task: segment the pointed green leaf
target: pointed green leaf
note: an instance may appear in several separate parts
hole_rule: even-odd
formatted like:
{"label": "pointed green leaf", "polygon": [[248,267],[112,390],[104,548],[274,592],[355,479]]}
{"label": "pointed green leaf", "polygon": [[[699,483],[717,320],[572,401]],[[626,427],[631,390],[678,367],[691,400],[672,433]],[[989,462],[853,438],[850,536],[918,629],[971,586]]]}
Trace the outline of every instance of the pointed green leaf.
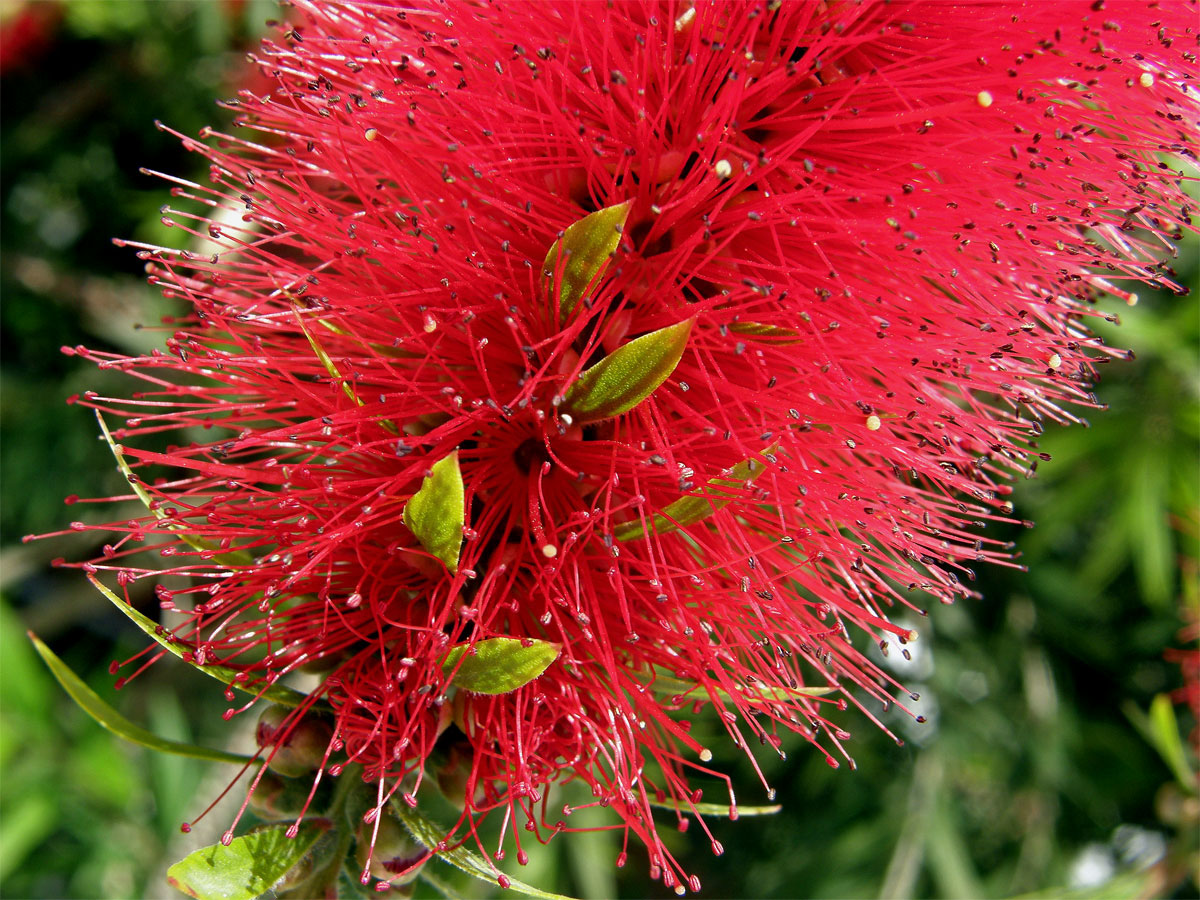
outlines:
{"label": "pointed green leaf", "polygon": [[476,693],[493,695],[508,693],[517,689],[539,677],[559,655],[560,646],[546,641],[498,637],[452,647],[441,665],[447,676],[453,675],[452,685]]}
{"label": "pointed green leaf", "polygon": [[614,417],[632,409],[652,394],[671,374],[679,362],[686,347],[694,320],[690,319],[639,337],[622,346],[585,371],[566,393],[561,410],[581,423],[596,421]]}
{"label": "pointed green leaf", "polygon": [[193,745],[162,738],[128,720],[103,700],[46,645],[32,632],[27,632],[35,648],[56,679],[78,705],[102,726],[122,738],[157,751],[212,761],[243,764],[251,759],[247,756]]}
{"label": "pointed green leaf", "polygon": [[[165,629],[124,601],[102,583],[91,573],[85,573],[89,581],[123,613],[148,635],[169,652],[205,674],[246,693],[262,697],[276,703],[290,707],[297,707],[308,700],[308,695],[280,685],[272,685],[263,690],[260,685],[249,683],[245,685],[236,680],[237,670],[224,666],[211,664],[199,665],[184,658],[185,652],[193,652],[195,648],[191,644],[178,640],[169,640]],[[311,706],[320,706],[319,702]]]}
{"label": "pointed green leaf", "polygon": [[680,803],[676,804],[649,800],[649,806],[656,808],[665,809],[686,814],[693,812],[702,816],[713,816],[731,818],[739,818],[743,816],[753,816],[772,815],[781,811],[782,806],[778,804],[766,806],[748,806],[736,805],[736,817],[728,804],[723,804],[700,802],[692,804]]}
{"label": "pointed green leaf", "polygon": [[[299,307],[294,305],[293,308],[300,328],[314,353],[332,379],[338,383],[346,397],[357,406],[361,407],[365,404],[358,396],[352,384],[342,374],[315,335],[308,330],[301,316]],[[338,335],[348,336],[348,332],[321,319],[315,320],[327,329]],[[387,419],[378,419],[379,424],[393,435],[400,432],[393,422]],[[381,355],[398,356],[413,355],[400,351],[393,352],[390,347]],[[384,345],[367,344],[367,346],[379,349]]]}
{"label": "pointed green leaf", "polygon": [[[561,238],[552,245],[543,263],[543,273],[547,280],[547,288],[552,297],[555,273],[561,268],[558,301],[560,322],[564,322],[585,294],[587,288],[602,272],[617,249],[633,202],[629,200],[621,204],[604,208],[588,215],[569,226]],[[559,261],[560,252],[565,255],[565,260]]]}
{"label": "pointed green leaf", "polygon": [[1196,781],[1186,754],[1174,706],[1168,694],[1157,694],[1151,703],[1148,720],[1147,736],[1169,767],[1181,785],[1189,791],[1195,791]]}
{"label": "pointed green leaf", "polygon": [[287,825],[270,825],[235,839],[227,846],[217,844],[197,850],[168,869],[167,880],[176,889],[198,900],[251,900],[266,893],[294,866],[301,861],[313,846],[329,829],[331,824],[328,820],[306,819],[295,838],[287,838]]}
{"label": "pointed green leaf", "polygon": [[168,517],[165,511],[154,504],[153,499],[142,485],[141,481],[132,471],[125,459],[120,447],[116,442],[98,410],[95,414],[104,438],[115,458],[119,469],[143,504],[160,520],[168,523],[168,527],[179,532],[182,540],[197,551],[213,552],[212,560],[220,565],[229,566],[246,566],[253,563],[254,559],[248,552],[240,550],[223,552],[215,544],[186,532],[186,525]]}
{"label": "pointed green leaf", "polygon": [[[339,383],[344,394],[354,403],[360,407],[364,402],[359,399],[353,387],[342,375],[334,362],[317,339],[307,328],[302,317],[298,306],[293,306],[297,321],[312,350],[327,372],[333,379]],[[329,327],[337,333],[341,333],[337,329]]]}
{"label": "pointed green leaf", "polygon": [[[496,869],[464,844],[438,851],[436,847],[446,839],[446,831],[437,824],[403,802],[393,799],[391,809],[418,842],[427,848],[435,851],[437,858],[477,878],[494,885],[500,879]],[[505,876],[507,889],[526,896],[550,900],[573,900],[566,896],[542,891],[510,876]]]}
{"label": "pointed green leaf", "polygon": [[455,451],[434,464],[429,475],[424,478],[421,488],[410,498],[403,510],[403,521],[429,553],[443,561],[451,573],[457,573],[465,519],[464,487],[458,460],[458,453]]}
{"label": "pointed green leaf", "polygon": [[[828,695],[835,692],[838,688],[826,685],[822,686],[787,688],[780,686],[761,685],[753,692],[739,692],[738,696],[744,701],[752,704],[758,702],[786,702],[790,700]],[[651,687],[654,692],[661,695],[684,696],[698,688],[706,692],[711,689],[699,683],[686,681],[667,675],[656,675]],[[712,688],[718,696],[731,701],[735,698],[731,693],[721,688]]]}
{"label": "pointed green leaf", "polygon": [[[725,506],[739,495],[729,490],[743,491],[748,482],[753,482],[766,467],[758,458],[751,458],[735,465],[732,470],[732,479],[717,478],[711,479],[705,484],[703,494],[685,496],[669,504],[653,516],[652,527],[656,534],[665,534],[702,520]],[[624,523],[614,530],[615,537],[622,542],[645,536],[645,530],[642,520],[638,519]],[[772,455],[778,448],[777,444],[766,449],[763,455]]]}
{"label": "pointed green leaf", "polygon": [[739,322],[728,325],[730,331],[755,340],[778,345],[788,345],[802,342],[798,332],[792,329],[752,322]]}

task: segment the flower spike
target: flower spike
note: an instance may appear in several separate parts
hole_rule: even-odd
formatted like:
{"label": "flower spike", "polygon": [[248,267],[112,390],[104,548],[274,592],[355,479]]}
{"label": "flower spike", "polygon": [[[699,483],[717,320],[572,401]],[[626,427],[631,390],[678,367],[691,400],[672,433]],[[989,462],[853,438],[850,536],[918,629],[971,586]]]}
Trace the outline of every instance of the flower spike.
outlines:
{"label": "flower spike", "polygon": [[[209,184],[167,180],[207,204],[212,220],[165,212],[192,250],[134,244],[155,286],[190,309],[153,355],[68,349],[140,382],[129,398],[80,395],[114,427],[107,438],[146,513],[92,528],[112,533],[102,556],[77,565],[119,606],[137,582],[168,574],[154,590],[173,627],[134,617],[156,640],[137,668],[169,650],[255,699],[289,705],[281,732],[315,715],[300,785],[286,790],[260,772],[261,805],[357,823],[334,847],[360,841],[353,878],[404,881],[433,852],[479,876],[524,889],[481,845],[479,822],[494,815],[520,864],[527,845],[583,826],[546,808],[551,786],[579,780],[670,889],[699,889],[659,834],[652,812],[663,805],[682,818],[738,811],[733,782],[717,768],[724,746],[787,754],[802,744],[835,766],[854,763],[846,723],[883,705],[904,712],[910,696],[872,654],[905,651],[926,608],[972,596],[975,566],[1016,565],[1012,550],[984,526],[1014,520],[1010,481],[1034,470],[1044,423],[1080,421],[1099,364],[1121,355],[1088,330],[1111,294],[1132,303],[1139,283],[1180,290],[1168,256],[1197,219],[1187,188],[1200,103],[1195,4],[1184,0],[1039,0],[805,2],[405,3],[299,0],[254,58],[269,87],[241,92],[232,133],[180,139],[210,162]],[[460,817],[436,824],[427,814],[440,784]],[[696,775],[720,779],[727,795],[700,801]],[[707,706],[718,714],[702,743],[691,722]],[[308,696],[284,686],[301,671],[318,679]],[[314,857],[309,880],[337,870]]]}

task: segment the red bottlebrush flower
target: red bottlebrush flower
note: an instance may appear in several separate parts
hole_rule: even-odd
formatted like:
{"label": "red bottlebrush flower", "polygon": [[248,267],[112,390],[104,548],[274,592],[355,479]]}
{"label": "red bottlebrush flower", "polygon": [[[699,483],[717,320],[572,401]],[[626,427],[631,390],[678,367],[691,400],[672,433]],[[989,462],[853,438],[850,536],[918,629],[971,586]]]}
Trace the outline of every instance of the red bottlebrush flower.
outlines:
{"label": "red bottlebrush flower", "polygon": [[[163,607],[186,614],[174,636],[199,664],[226,666],[250,690],[307,667],[326,673],[310,700],[329,706],[335,729],[322,765],[361,764],[383,802],[397,792],[416,805],[432,780],[461,787],[463,815],[447,839],[468,839],[485,813],[522,814],[540,841],[572,825],[545,805],[549,784],[579,778],[649,850],[651,871],[671,887],[695,886],[656,835],[652,806],[692,813],[700,797],[688,781],[713,755],[689,731],[691,713],[710,703],[736,746],[798,733],[836,765],[846,754],[840,711],[903,704],[904,691],[865,655],[917,637],[891,615],[970,595],[976,563],[1015,564],[985,525],[1011,518],[1008,478],[1034,469],[1043,421],[1075,421],[1096,366],[1113,354],[1086,330],[1100,292],[1136,300],[1128,281],[1174,286],[1164,256],[1193,220],[1177,161],[1193,156],[1197,120],[1195,2],[829,2],[434,5],[298,3],[293,21],[258,57],[275,89],[237,99],[238,131],[182,140],[212,162],[208,186],[171,178],[177,195],[206,211],[166,210],[164,221],[196,239],[190,251],[141,246],[153,282],[192,307],[159,354],[134,359],[74,348],[143,382],[133,399],[82,397],[108,417],[153,514],[107,527],[123,536],[90,566],[128,585],[162,573],[138,555],[158,552],[191,586],[157,588]],[[425,762],[449,747],[456,772],[426,779]],[[160,453],[139,439],[165,431],[178,443]]]}
{"label": "red bottlebrush flower", "polygon": [[1174,703],[1187,706],[1195,722],[1187,738],[1193,753],[1200,757],[1200,648],[1196,647],[1200,639],[1200,614],[1186,608],[1182,611],[1187,624],[1178,632],[1178,639],[1186,647],[1169,649],[1164,655],[1166,660],[1179,664],[1183,685],[1171,692],[1171,698]]}
{"label": "red bottlebrush flower", "polygon": [[0,12],[0,75],[8,74],[28,66],[39,58],[53,42],[62,12],[59,4],[51,2],[18,2],[5,5]]}

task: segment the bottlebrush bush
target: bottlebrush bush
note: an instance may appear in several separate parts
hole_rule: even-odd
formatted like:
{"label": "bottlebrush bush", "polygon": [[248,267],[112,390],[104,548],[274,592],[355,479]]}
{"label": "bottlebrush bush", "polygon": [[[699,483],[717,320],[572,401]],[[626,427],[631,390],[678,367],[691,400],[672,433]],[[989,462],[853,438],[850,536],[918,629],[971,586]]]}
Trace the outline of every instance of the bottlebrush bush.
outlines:
{"label": "bottlebrush bush", "polygon": [[[148,515],[104,526],[114,541],[83,569],[125,610],[133,582],[175,574],[156,591],[178,627],[141,623],[159,642],[124,665],[132,675],[167,649],[250,695],[228,718],[266,709],[249,803],[303,841],[226,834],[227,853],[278,859],[279,889],[311,894],[333,883],[349,848],[331,808],[361,816],[354,877],[404,883],[435,851],[511,885],[491,859],[465,855],[484,816],[497,813],[514,848],[573,829],[571,811],[551,804],[550,786],[577,779],[648,854],[651,874],[679,892],[700,887],[657,836],[654,806],[706,828],[696,775],[725,780],[722,809],[736,816],[733,788],[689,726],[710,705],[735,746],[810,744],[834,766],[852,761],[842,728],[852,706],[873,721],[909,694],[865,655],[872,644],[899,654],[918,635],[891,616],[970,596],[976,564],[1017,565],[1012,547],[988,535],[987,524],[1013,519],[1008,480],[1036,468],[1043,422],[1077,421],[1097,366],[1120,354],[1087,332],[1102,293],[1135,302],[1138,282],[1177,289],[1168,258],[1193,218],[1182,166],[1195,159],[1197,10],[1195,2],[805,3],[420,4],[299,2],[256,58],[267,86],[238,96],[236,131],[179,138],[211,162],[208,185],[166,176],[183,208],[163,211],[188,249],[139,245],[153,283],[191,307],[157,354],[138,358],[67,348],[141,381],[131,398],[80,396],[112,424],[110,441]],[[426,798],[440,791],[462,811],[456,821],[431,824]],[[301,694],[280,681],[297,672],[320,672],[318,687]],[[143,448],[159,432],[176,442],[163,453]],[[317,789],[341,774],[333,800]]]}

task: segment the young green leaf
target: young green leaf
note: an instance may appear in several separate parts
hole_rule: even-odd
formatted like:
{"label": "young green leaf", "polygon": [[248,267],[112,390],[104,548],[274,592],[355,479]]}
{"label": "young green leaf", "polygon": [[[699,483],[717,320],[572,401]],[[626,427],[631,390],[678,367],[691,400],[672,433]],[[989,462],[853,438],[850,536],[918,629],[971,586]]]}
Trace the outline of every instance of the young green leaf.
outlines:
{"label": "young green leaf", "polygon": [[[510,876],[500,873],[475,852],[461,844],[435,853],[437,858],[477,878],[494,885],[499,882],[508,889],[522,895],[547,900],[573,900],[566,896],[542,891]],[[427,848],[435,851],[445,838],[445,830],[405,803],[394,799],[391,804],[391,809],[418,842]]]}
{"label": "young green leaf", "polygon": [[210,542],[187,533],[184,524],[168,518],[166,512],[156,504],[129,467],[119,445],[115,441],[98,409],[95,414],[104,438],[115,458],[120,471],[143,504],[161,521],[167,522],[169,527],[179,532],[182,540],[197,551],[213,552],[212,561],[224,566],[245,566],[253,564],[254,559],[248,552],[240,550],[221,552],[218,547]]}
{"label": "young green leaf", "polygon": [[336,365],[315,336],[308,330],[300,313],[299,307],[293,307],[300,328],[317,358],[330,376],[339,383],[344,394],[354,403],[359,406],[364,405],[351,384],[344,379]]}
{"label": "young green leaf", "polygon": [[465,519],[464,487],[456,450],[434,464],[429,475],[425,477],[420,488],[409,500],[403,509],[403,521],[429,553],[443,561],[451,573],[457,573]]}
{"label": "young green leaf", "polygon": [[198,900],[251,900],[266,893],[302,859],[332,825],[328,820],[306,819],[295,838],[287,837],[288,825],[270,825],[235,839],[227,846],[217,844],[197,850],[168,869],[167,880],[176,889]]}
{"label": "young green leaf", "polygon": [[97,694],[46,645],[32,631],[27,633],[36,650],[60,684],[78,705],[102,726],[122,738],[157,751],[206,760],[241,764],[251,760],[247,756],[198,746],[162,738],[128,720],[108,704]]}
{"label": "young green leaf", "polygon": [[[652,517],[652,530],[658,534],[666,534],[704,519],[725,506],[739,495],[730,491],[743,491],[748,482],[753,482],[766,468],[758,458],[751,458],[735,465],[732,470],[732,478],[714,478],[705,483],[703,494],[685,496],[669,504]],[[644,536],[645,530],[642,520],[636,519],[622,524],[615,529],[614,534],[619,541],[628,541]],[[764,451],[764,455],[772,455],[777,448],[777,443]]]}
{"label": "young green leaf", "polygon": [[[754,692],[739,692],[738,696],[747,703],[782,702],[803,698],[824,696],[836,692],[837,688],[829,686],[809,686],[790,688],[762,685]],[[707,692],[710,689],[697,682],[690,682],[667,675],[657,673],[650,687],[656,694],[674,696],[684,696],[697,689]],[[715,688],[715,694],[727,700],[733,700],[734,696],[729,692],[721,688]]]}
{"label": "young green leaf", "polygon": [[727,804],[722,804],[702,802],[691,804],[680,803],[676,804],[651,800],[648,805],[655,808],[665,809],[686,814],[692,812],[699,815],[732,818],[739,818],[743,816],[753,816],[772,815],[781,811],[782,806],[778,804],[766,806],[746,806],[738,805],[734,808]]}
{"label": "young green leaf", "polygon": [[443,670],[451,679],[454,686],[476,693],[493,695],[509,693],[538,678],[558,656],[561,648],[557,645],[546,641],[498,637],[452,647],[442,663]]}
{"label": "young green leaf", "polygon": [[[619,246],[624,226],[633,203],[632,199],[621,204],[604,208],[588,215],[569,226],[561,238],[552,245],[543,263],[543,275],[547,278],[547,292],[552,296],[556,272],[561,268],[558,299],[559,321],[564,322],[584,295],[588,286],[598,278]],[[566,257],[559,263],[560,253]]]}
{"label": "young green leaf", "polygon": [[738,322],[728,325],[728,331],[756,340],[766,343],[783,346],[802,342],[798,332],[792,329],[753,322]]}
{"label": "young green leaf", "polygon": [[561,410],[580,424],[614,417],[632,409],[652,394],[671,374],[679,362],[686,347],[694,320],[689,319],[639,337],[622,346],[585,371],[566,393]]}
{"label": "young green leaf", "polygon": [[[205,674],[246,693],[262,697],[276,703],[290,707],[296,707],[307,701],[308,695],[280,685],[272,685],[263,690],[261,686],[252,683],[245,685],[236,680],[237,670],[223,666],[210,664],[200,665],[185,658],[185,653],[195,650],[189,643],[168,639],[166,630],[125,602],[96,578],[93,573],[85,573],[89,582],[148,635],[169,652]],[[315,707],[320,704],[311,704]]]}

